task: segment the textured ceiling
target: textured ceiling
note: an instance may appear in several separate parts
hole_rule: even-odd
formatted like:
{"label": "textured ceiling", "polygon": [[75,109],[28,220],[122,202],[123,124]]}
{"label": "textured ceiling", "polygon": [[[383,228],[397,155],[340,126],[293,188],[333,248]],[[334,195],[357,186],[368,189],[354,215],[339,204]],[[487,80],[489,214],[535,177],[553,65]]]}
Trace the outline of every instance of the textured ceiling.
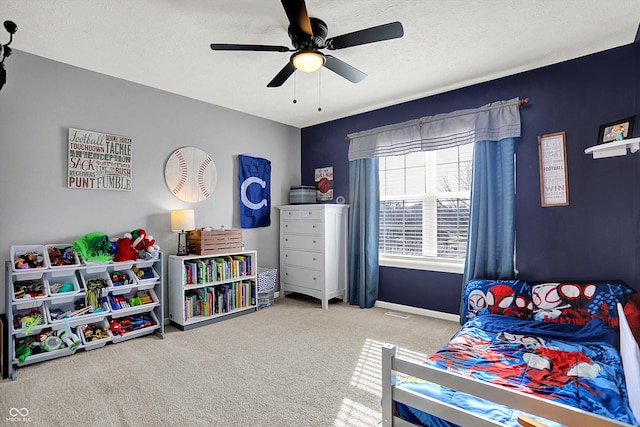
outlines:
{"label": "textured ceiling", "polygon": [[[19,27],[11,48],[301,128],[312,125],[582,56],[634,42],[640,21],[640,1],[632,0],[305,0],[309,15],[327,22],[330,37],[398,20],[404,25],[404,38],[332,51],[331,54],[368,74],[364,81],[355,85],[324,68],[314,73],[297,72],[280,88],[266,88],[267,84],[288,61],[290,53],[268,52],[213,52],[209,43],[265,44],[291,46],[287,32],[288,20],[278,0],[0,0],[0,20],[12,19]],[[6,43],[9,35],[0,28],[0,43]]]}

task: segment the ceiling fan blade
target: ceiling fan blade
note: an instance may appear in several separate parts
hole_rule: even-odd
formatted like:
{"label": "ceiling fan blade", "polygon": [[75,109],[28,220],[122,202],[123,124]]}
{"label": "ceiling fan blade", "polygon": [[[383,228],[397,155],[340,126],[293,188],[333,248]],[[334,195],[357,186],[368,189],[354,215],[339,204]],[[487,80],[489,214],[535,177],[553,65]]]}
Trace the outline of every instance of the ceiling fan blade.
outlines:
{"label": "ceiling fan blade", "polygon": [[303,33],[311,37],[313,34],[309,17],[306,9],[305,0],[281,0],[283,7],[288,18],[292,29],[297,30],[296,33]]}
{"label": "ceiling fan blade", "polygon": [[367,77],[367,74],[344,62],[330,55],[325,55],[326,59],[324,66],[330,70],[350,81],[354,83],[357,83],[363,80]]}
{"label": "ceiling fan blade", "polygon": [[266,87],[278,87],[282,85],[296,70],[292,63],[288,62],[276,76],[269,83]]}
{"label": "ceiling fan blade", "polygon": [[330,50],[340,49],[360,45],[398,38],[401,38],[404,34],[403,25],[399,22],[394,22],[385,24],[353,32],[330,38],[326,42],[326,48]]}
{"label": "ceiling fan blade", "polygon": [[291,51],[288,47],[282,46],[261,45],[241,44],[211,44],[210,46],[212,50],[217,51],[266,51],[283,52],[287,52]]}

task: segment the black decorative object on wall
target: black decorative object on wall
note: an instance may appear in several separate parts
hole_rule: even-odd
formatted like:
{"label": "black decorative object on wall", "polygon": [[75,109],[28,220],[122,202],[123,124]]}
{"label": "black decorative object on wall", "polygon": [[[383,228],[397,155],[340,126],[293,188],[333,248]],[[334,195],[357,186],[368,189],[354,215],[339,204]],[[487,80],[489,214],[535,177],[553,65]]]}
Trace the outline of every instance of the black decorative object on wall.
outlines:
{"label": "black decorative object on wall", "polygon": [[4,22],[4,28],[9,32],[10,36],[9,42],[3,45],[0,44],[0,55],[2,58],[0,61],[0,91],[6,82],[6,70],[4,66],[4,61],[7,57],[11,55],[12,50],[9,46],[11,43],[13,38],[13,34],[17,32],[17,25],[13,22],[8,20]]}

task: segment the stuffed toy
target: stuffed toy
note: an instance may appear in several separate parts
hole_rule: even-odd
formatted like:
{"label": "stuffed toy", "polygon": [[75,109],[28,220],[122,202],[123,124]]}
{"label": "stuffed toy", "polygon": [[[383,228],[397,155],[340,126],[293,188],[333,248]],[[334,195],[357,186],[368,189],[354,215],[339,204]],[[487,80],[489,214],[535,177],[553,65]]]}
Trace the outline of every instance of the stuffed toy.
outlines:
{"label": "stuffed toy", "polygon": [[110,253],[111,251],[111,243],[108,236],[106,234],[98,232],[93,232],[85,235],[73,242],[73,248],[76,253],[80,254],[85,261],[107,262],[111,261],[112,257]]}
{"label": "stuffed toy", "polygon": [[132,247],[137,251],[139,259],[150,259],[155,257],[159,249],[159,245],[155,245],[155,240],[152,236],[148,235],[144,229],[137,229],[132,231],[131,235],[133,240]]}
{"label": "stuffed toy", "polygon": [[114,258],[114,262],[123,262],[138,259],[138,252],[133,248],[132,235],[126,232],[123,237],[117,239],[116,244],[117,249]]}

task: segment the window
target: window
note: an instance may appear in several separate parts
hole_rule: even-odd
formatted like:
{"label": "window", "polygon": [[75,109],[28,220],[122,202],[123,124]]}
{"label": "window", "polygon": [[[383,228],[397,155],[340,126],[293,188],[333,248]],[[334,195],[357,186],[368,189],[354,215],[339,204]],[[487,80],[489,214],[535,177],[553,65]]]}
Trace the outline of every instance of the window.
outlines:
{"label": "window", "polygon": [[380,188],[380,224],[379,241],[380,265],[403,267],[462,273],[466,254],[472,169],[473,143],[435,151],[423,151],[400,156],[383,157],[379,159]]}

